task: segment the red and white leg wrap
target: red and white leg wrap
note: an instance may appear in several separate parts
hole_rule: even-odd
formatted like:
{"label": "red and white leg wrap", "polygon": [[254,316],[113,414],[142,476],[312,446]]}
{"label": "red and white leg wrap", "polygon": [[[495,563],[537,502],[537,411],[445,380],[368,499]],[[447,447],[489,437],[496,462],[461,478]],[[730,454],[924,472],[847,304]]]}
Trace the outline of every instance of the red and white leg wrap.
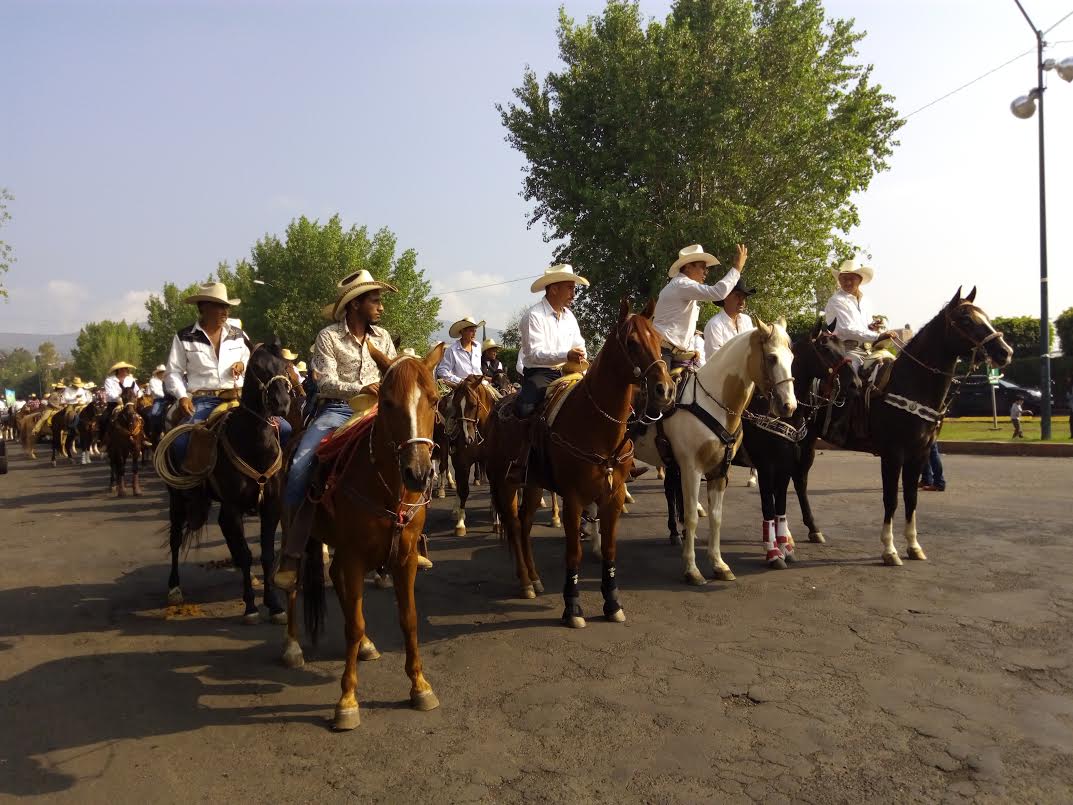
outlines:
{"label": "red and white leg wrap", "polygon": [[763,541],[766,554],[766,561],[770,562],[774,560],[783,558],[782,552],[778,546],[776,540],[776,532],[775,521],[765,520],[763,523]]}
{"label": "red and white leg wrap", "polygon": [[794,542],[790,532],[786,515],[776,516],[775,526],[776,544],[784,554],[793,554],[794,548]]}

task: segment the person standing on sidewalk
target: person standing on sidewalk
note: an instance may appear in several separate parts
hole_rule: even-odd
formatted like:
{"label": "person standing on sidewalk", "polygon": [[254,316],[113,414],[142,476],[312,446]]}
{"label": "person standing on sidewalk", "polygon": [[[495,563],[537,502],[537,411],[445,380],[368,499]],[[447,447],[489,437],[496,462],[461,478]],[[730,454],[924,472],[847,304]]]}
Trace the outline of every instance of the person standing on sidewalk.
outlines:
{"label": "person standing on sidewalk", "polygon": [[920,486],[920,490],[945,492],[946,485],[941,458],[937,441],[934,441],[930,449],[929,456],[924,466]]}
{"label": "person standing on sidewalk", "polygon": [[1031,413],[1023,408],[1024,396],[1019,396],[1015,398],[1010,410],[1010,418],[1014,428],[1014,432],[1012,438],[1024,438],[1023,431],[1021,425],[1021,418],[1023,414]]}

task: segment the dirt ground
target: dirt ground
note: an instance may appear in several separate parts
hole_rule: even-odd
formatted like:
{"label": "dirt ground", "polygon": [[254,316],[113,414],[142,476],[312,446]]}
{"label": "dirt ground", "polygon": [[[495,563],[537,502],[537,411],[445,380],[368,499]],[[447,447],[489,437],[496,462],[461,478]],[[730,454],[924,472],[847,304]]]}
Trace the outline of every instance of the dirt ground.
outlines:
{"label": "dirt ground", "polygon": [[360,668],[361,727],[339,735],[328,729],[342,664],[342,624],[332,596],[327,640],[300,671],[280,664],[282,626],[240,624],[239,585],[218,532],[182,566],[188,607],[179,616],[163,608],[167,581],[162,483],[152,478],[144,498],[109,499],[106,468],[29,463],[13,445],[11,473],[0,477],[0,798],[38,796],[68,802],[343,801],[392,802],[844,802],[963,801],[1069,802],[1073,797],[1073,584],[1067,566],[1073,462],[1068,459],[951,456],[946,461],[948,492],[923,494],[919,534],[931,561],[894,568],[880,564],[878,459],[832,452],[818,458],[812,501],[829,544],[810,546],[797,526],[801,562],[785,571],[767,571],[761,562],[758,497],[738,472],[727,500],[724,553],[739,579],[691,589],[680,582],[681,558],[666,542],[662,497],[653,478],[633,485],[637,503],[624,519],[619,554],[620,595],[629,620],[621,626],[599,620],[599,565],[588,558],[582,598],[590,626],[577,632],[559,626],[562,540],[545,527],[538,528],[537,555],[549,592],[534,601],[519,600],[507,551],[487,532],[486,490],[478,489],[466,538],[450,537],[449,501],[436,501],[429,518],[434,569],[418,577],[422,659],[443,707],[427,714],[411,711],[392,592],[370,589],[365,601],[370,633],[385,657]]}

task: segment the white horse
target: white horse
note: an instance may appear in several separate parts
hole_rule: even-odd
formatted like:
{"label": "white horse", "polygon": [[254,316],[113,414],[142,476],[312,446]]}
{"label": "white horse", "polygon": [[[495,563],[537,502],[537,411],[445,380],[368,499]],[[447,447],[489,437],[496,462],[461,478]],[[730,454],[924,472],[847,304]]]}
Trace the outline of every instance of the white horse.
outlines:
{"label": "white horse", "polygon": [[[696,566],[695,553],[699,484],[701,476],[706,480],[709,530],[708,554],[717,579],[734,580],[734,574],[721,557],[720,542],[723,497],[727,486],[730,461],[741,442],[740,415],[748,405],[756,388],[771,400],[771,413],[779,417],[792,415],[797,406],[791,372],[793,357],[783,318],[771,325],[756,319],[756,329],[736,336],[725,344],[696,374],[683,380],[686,385],[673,416],[665,418],[663,428],[681,472],[685,522],[683,552],[685,580],[691,584],[703,585],[707,582]],[[656,426],[649,426],[646,432],[635,440],[635,456],[646,462],[658,465],[661,461],[656,445]],[[728,443],[720,438],[712,424],[713,420],[732,437]]]}

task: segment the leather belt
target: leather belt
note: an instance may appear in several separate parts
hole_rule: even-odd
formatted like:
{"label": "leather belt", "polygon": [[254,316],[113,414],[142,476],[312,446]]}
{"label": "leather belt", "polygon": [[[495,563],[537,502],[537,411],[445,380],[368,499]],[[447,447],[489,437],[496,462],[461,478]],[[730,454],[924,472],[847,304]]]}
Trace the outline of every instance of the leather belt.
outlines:
{"label": "leather belt", "polygon": [[231,389],[220,389],[218,390],[204,389],[194,391],[191,395],[193,398],[212,397],[216,397],[226,401],[234,400],[238,399],[241,393],[241,389],[229,388]]}

